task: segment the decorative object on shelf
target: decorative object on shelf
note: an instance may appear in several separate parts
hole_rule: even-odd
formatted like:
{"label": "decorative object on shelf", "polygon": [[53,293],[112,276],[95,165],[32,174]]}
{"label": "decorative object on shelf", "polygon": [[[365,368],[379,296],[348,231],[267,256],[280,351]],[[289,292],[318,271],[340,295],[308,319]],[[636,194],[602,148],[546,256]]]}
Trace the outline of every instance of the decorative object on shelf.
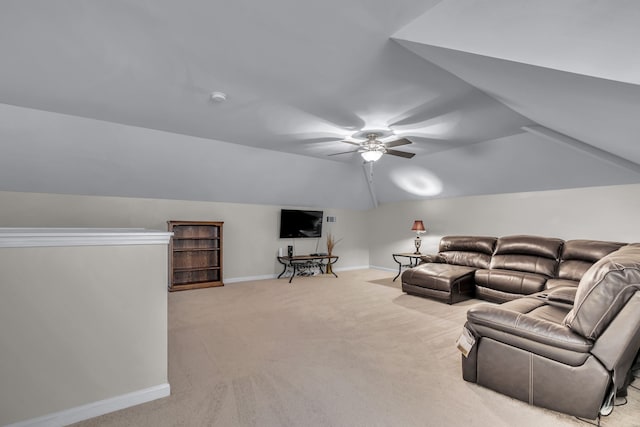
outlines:
{"label": "decorative object on shelf", "polygon": [[421,243],[420,234],[422,234],[426,232],[424,225],[422,220],[415,220],[411,229],[412,231],[416,232],[416,237],[414,241],[416,252],[415,250],[414,254],[419,255],[420,253],[419,248],[420,250]]}
{"label": "decorative object on shelf", "polygon": [[[334,246],[335,247],[341,240],[342,242],[342,238],[336,240],[334,236],[330,233],[327,233],[326,240],[327,238],[327,250],[328,256],[332,256]],[[332,265],[330,262],[327,266],[326,271],[327,274],[334,274],[332,269]]]}

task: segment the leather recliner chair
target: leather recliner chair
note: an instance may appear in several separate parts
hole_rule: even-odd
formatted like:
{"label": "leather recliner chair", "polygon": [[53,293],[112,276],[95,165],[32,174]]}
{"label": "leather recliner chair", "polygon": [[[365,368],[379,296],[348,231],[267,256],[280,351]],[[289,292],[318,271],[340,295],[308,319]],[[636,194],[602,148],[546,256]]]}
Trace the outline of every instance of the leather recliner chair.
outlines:
{"label": "leather recliner chair", "polygon": [[475,338],[475,344],[467,356],[462,358],[463,379],[470,381],[531,404],[577,416],[596,419],[604,401],[610,401],[617,389],[621,388],[640,346],[640,244],[631,244],[607,255],[587,270],[577,288],[560,286],[499,305],[481,304],[468,311],[466,327]]}

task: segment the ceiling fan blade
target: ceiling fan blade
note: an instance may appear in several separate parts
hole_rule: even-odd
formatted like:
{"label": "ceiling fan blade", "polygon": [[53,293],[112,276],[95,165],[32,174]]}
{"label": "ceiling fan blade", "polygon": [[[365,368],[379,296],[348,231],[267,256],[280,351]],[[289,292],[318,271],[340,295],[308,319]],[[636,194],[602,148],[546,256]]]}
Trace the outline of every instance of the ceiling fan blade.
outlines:
{"label": "ceiling fan blade", "polygon": [[354,151],[349,151],[337,153],[330,154],[327,156],[333,156],[345,154],[351,153],[355,153],[359,151],[360,150],[352,150]]}
{"label": "ceiling fan blade", "polygon": [[385,143],[384,145],[389,148],[398,146],[412,144],[412,141],[409,140],[405,138],[401,138],[401,139],[396,140]]}
{"label": "ceiling fan blade", "polygon": [[342,142],[353,145],[360,146],[363,144],[359,142],[357,142],[345,140],[340,141]]}
{"label": "ceiling fan blade", "polygon": [[410,153],[396,150],[388,149],[386,150],[386,154],[388,154],[392,155],[409,159],[415,156],[415,153]]}

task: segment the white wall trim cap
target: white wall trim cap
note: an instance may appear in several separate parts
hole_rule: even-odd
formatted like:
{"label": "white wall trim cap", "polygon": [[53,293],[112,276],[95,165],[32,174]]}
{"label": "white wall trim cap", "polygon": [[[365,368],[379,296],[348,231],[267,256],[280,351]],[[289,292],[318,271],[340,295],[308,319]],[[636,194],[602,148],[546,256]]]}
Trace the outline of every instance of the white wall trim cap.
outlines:
{"label": "white wall trim cap", "polygon": [[40,417],[11,424],[5,427],[57,427],[71,424],[99,416],[105,414],[168,396],[170,395],[170,386],[167,382],[159,385],[140,390],[68,409]]}
{"label": "white wall trim cap", "polygon": [[167,245],[173,233],[155,230],[151,230],[140,228],[6,228],[0,227],[0,248],[39,247],[82,246],[129,245]]}

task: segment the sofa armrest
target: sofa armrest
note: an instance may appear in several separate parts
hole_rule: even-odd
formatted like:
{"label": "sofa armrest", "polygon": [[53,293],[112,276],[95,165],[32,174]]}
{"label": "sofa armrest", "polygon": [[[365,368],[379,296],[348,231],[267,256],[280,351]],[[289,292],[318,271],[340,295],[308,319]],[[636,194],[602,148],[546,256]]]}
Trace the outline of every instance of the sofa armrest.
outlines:
{"label": "sofa armrest", "polygon": [[472,308],[467,313],[468,323],[473,329],[473,325],[479,325],[515,336],[525,338],[529,340],[554,347],[575,352],[585,353],[589,352],[593,345],[591,341],[574,333],[564,325],[542,319],[535,318],[519,312],[487,304],[483,304]]}

